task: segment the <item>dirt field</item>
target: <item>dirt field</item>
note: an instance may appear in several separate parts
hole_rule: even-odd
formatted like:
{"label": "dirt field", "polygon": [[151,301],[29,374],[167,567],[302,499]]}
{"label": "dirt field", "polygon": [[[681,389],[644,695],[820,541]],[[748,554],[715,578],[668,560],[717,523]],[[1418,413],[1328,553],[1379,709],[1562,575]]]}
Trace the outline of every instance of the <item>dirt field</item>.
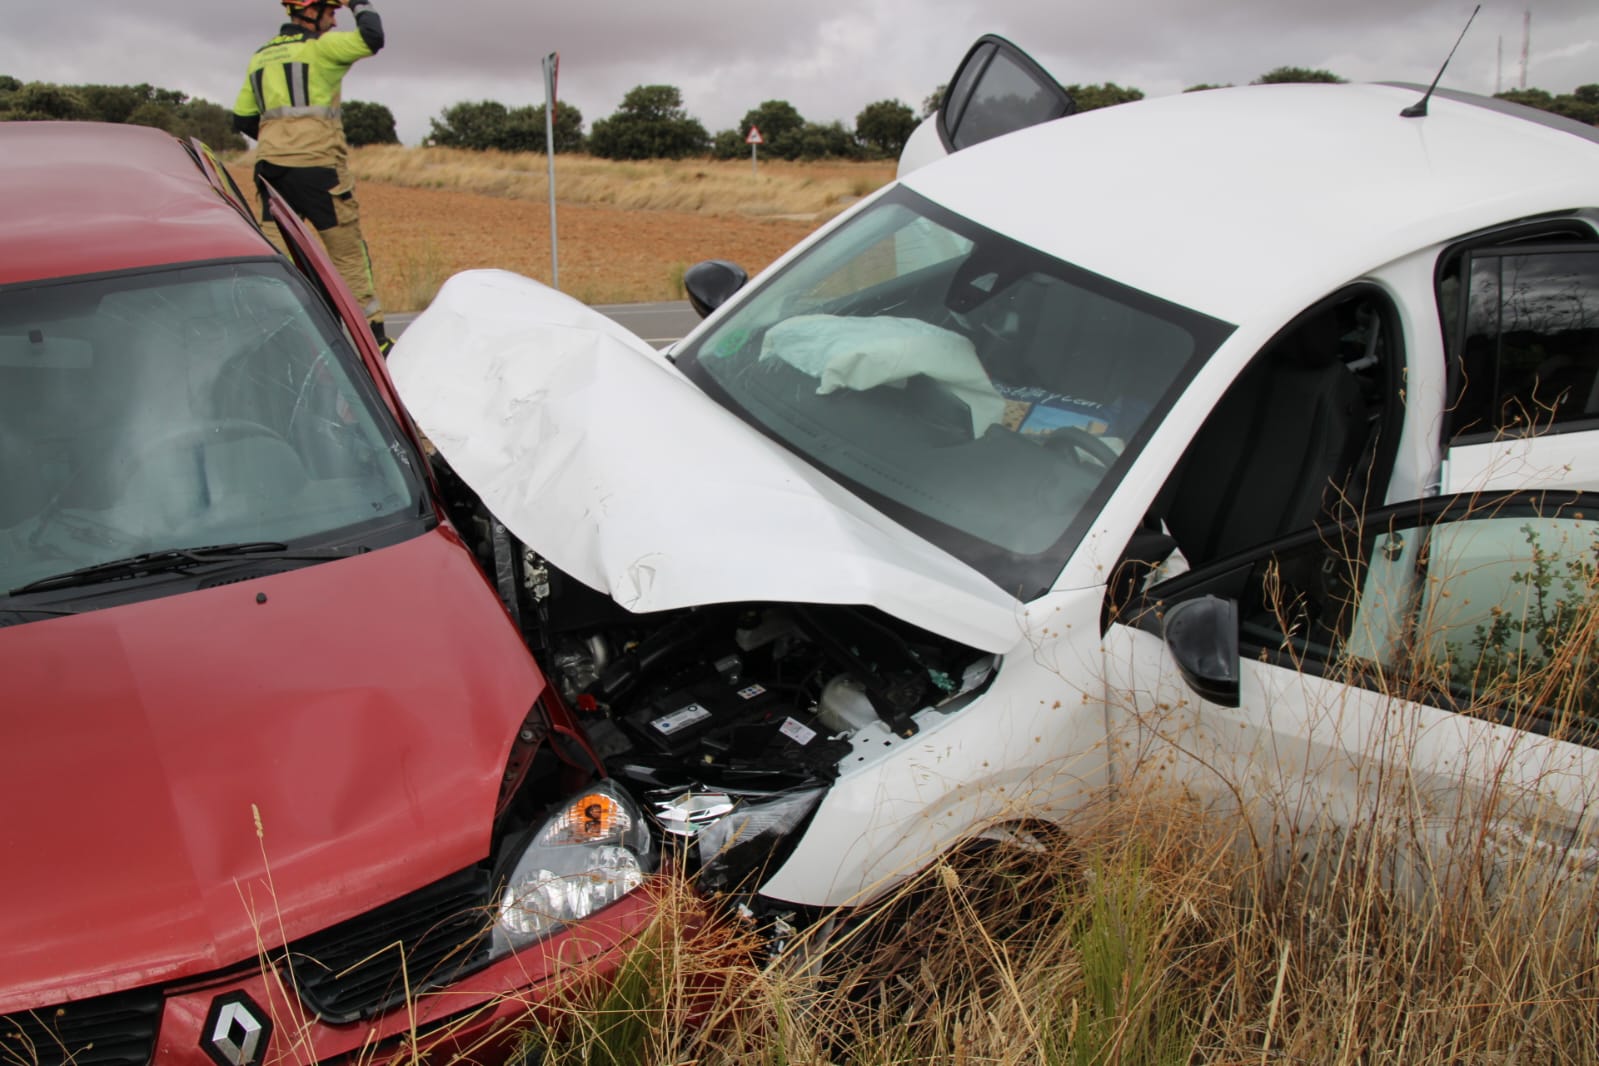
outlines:
{"label": "dirt field", "polygon": [[[615,162],[579,155],[560,155],[556,159],[561,290],[591,304],[682,298],[682,272],[693,263],[710,258],[731,259],[754,274],[839,210],[893,179],[893,162],[766,162],[755,176],[744,162],[702,160]],[[450,275],[466,269],[496,266],[550,282],[549,215],[545,156],[396,146],[369,146],[353,150],[350,161],[381,300],[392,311],[421,310]],[[247,153],[227,162],[240,186],[253,196],[252,159]]]}
{"label": "dirt field", "polygon": [[[496,266],[550,281],[549,214],[547,203],[449,191],[416,189],[364,181],[356,186],[383,303],[392,310],[418,310],[447,276],[465,269]],[[633,211],[582,205],[560,205],[557,214],[562,289],[588,303],[680,298],[682,270],[703,258],[734,260],[754,274],[810,231],[815,223],[786,220],[743,219],[662,211]]]}

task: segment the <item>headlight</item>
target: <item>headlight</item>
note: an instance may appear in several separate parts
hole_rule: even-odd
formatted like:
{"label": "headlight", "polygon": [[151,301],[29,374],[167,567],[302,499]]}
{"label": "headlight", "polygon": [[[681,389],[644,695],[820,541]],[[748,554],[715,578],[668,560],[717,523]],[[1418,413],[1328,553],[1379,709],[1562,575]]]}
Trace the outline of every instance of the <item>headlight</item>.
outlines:
{"label": "headlight", "polygon": [[494,934],[495,956],[524,947],[594,913],[637,888],[655,866],[650,834],[636,806],[623,790],[607,780],[571,799],[539,829],[517,862],[499,899]]}
{"label": "headlight", "polygon": [[729,891],[740,885],[753,873],[766,872],[791,833],[806,820],[822,799],[827,789],[816,788],[744,800],[729,813],[699,828],[696,837],[701,865],[698,884],[709,891]]}

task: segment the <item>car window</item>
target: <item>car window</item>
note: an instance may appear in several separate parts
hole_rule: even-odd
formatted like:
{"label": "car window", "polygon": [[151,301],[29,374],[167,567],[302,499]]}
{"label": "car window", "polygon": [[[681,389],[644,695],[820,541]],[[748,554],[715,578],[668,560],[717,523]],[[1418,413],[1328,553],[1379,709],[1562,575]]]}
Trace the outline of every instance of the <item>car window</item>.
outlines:
{"label": "car window", "polygon": [[1180,387],[1232,327],[1091,274],[944,211],[899,188],[803,254],[682,352],[677,363],[711,395],[902,522],[977,567],[1008,591],[1029,596],[1049,586],[1083,527]]}
{"label": "car window", "polygon": [[422,488],[345,340],[302,283],[280,262],[246,262],[100,277],[0,290],[0,592],[51,574],[150,551],[255,541],[301,542],[397,515],[416,514]]}
{"label": "car window", "polygon": [[1589,655],[1599,620],[1599,517],[1577,510],[1501,507],[1484,500],[1475,514],[1465,505],[1423,525],[1396,520],[1298,538],[1258,558],[1175,579],[1148,594],[1157,603],[1208,592],[1239,600],[1242,657],[1345,678],[1371,689],[1489,713],[1533,712],[1544,719],[1577,715],[1582,721],[1599,727],[1599,665]]}
{"label": "car window", "polygon": [[953,152],[1010,132],[1070,114],[1075,108],[1070,96],[1043,67],[1009,41],[993,35],[984,35],[975,43],[963,59],[940,103],[937,120],[943,145]]}
{"label": "car window", "polygon": [[1164,523],[1190,565],[1196,567],[1283,536],[1385,496],[1402,420],[1405,364],[1398,315],[1390,298],[1374,285],[1360,284],[1339,292],[1297,316],[1259,352],[1213,408],[1158,495],[1151,512]]}
{"label": "car window", "polygon": [[1513,247],[1472,252],[1464,269],[1464,307],[1455,348],[1454,373],[1456,384],[1451,423],[1457,437],[1486,438],[1599,426],[1599,248],[1545,248],[1524,250]]}

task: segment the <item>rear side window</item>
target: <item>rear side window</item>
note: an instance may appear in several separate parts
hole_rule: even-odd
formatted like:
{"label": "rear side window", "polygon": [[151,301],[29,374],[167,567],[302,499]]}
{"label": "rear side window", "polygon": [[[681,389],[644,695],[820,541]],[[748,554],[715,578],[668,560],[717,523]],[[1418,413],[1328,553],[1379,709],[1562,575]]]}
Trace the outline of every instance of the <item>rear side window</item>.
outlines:
{"label": "rear side window", "polygon": [[1552,247],[1487,249],[1470,253],[1464,265],[1464,300],[1455,337],[1452,425],[1455,438],[1480,439],[1599,427],[1599,247],[1564,245]]}

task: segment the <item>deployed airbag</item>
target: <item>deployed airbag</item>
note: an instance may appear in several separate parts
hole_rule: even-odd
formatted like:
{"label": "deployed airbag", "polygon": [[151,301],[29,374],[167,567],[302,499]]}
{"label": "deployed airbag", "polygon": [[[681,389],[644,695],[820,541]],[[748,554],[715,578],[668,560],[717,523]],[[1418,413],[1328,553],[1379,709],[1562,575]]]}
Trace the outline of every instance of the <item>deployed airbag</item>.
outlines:
{"label": "deployed airbag", "polygon": [[969,338],[915,318],[802,315],[781,321],[769,329],[763,341],[761,359],[777,359],[819,380],[817,392],[821,396],[843,388],[862,390],[884,385],[899,385],[917,374],[938,382],[967,406],[971,413],[973,438],[980,437],[989,427],[1001,421],[1006,405],[988,378]]}

